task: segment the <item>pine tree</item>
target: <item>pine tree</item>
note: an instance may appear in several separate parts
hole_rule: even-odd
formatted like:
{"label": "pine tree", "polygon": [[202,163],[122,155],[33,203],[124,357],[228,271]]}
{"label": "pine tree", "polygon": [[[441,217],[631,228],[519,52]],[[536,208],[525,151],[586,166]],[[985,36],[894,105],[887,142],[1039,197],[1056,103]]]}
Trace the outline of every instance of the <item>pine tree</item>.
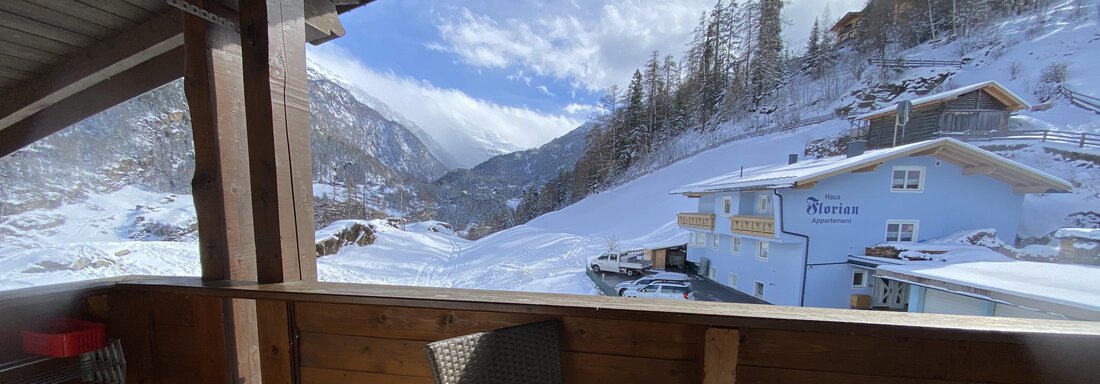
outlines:
{"label": "pine tree", "polygon": [[822,54],[821,38],[820,25],[819,20],[815,19],[810,35],[807,42],[807,46],[802,68],[803,70],[813,74],[815,78],[819,77],[819,72],[818,70],[821,64]]}
{"label": "pine tree", "polygon": [[756,52],[752,67],[753,101],[759,104],[763,98],[779,85],[782,75],[782,62],[783,44],[781,35],[782,31],[781,13],[783,4],[781,0],[762,0],[760,4],[759,25],[760,30],[757,40]]}

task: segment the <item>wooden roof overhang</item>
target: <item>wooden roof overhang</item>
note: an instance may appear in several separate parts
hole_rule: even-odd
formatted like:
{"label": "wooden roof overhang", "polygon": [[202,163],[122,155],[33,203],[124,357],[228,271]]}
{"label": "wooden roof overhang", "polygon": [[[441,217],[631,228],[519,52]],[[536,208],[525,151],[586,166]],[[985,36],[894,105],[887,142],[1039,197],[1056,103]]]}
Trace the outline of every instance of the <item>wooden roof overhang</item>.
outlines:
{"label": "wooden roof overhang", "polygon": [[[183,76],[184,65],[182,12],[163,0],[0,0],[0,85],[0,158],[90,116]],[[306,35],[309,42],[317,44],[343,35],[344,31],[337,16],[372,0],[304,0]],[[215,1],[206,0],[204,9],[230,20],[238,20],[236,0]]]}
{"label": "wooden roof overhang", "polygon": [[[995,81],[989,81],[934,95],[921,97],[913,100],[913,110],[933,107],[956,100],[959,96],[973,92],[984,91],[1004,106],[1007,111],[1014,112],[1031,108],[1031,106],[1019,96]],[[897,114],[897,109],[896,105],[857,116],[856,119],[867,121],[892,117]]]}
{"label": "wooden roof overhang", "polygon": [[862,18],[863,14],[861,11],[852,11],[848,12],[838,20],[830,30],[835,33],[841,31],[845,25],[852,21]]}

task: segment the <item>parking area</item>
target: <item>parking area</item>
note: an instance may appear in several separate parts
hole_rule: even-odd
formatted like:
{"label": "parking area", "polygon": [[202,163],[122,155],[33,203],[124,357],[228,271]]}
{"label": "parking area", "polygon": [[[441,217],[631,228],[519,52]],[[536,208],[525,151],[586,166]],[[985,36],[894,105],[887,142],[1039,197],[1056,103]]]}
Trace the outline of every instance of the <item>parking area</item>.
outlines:
{"label": "parking area", "polygon": [[[758,304],[769,304],[748,294],[742,293],[708,279],[697,276],[692,276],[692,285],[696,301],[726,302],[735,303]],[[621,282],[635,279],[641,277],[637,275],[630,278],[624,274],[603,272],[598,273],[588,270],[588,275],[596,285],[605,294],[611,296],[618,296],[614,290],[614,286]]]}

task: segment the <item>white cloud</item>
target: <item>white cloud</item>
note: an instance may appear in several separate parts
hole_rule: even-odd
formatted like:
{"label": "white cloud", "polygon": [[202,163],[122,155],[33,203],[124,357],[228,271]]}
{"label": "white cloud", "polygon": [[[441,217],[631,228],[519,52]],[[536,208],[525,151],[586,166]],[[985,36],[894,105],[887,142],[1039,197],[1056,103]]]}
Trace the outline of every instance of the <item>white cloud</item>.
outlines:
{"label": "white cloud", "polygon": [[592,115],[598,114],[603,112],[603,109],[596,105],[580,104],[575,103],[571,103],[562,109],[567,113],[574,116],[582,116],[586,117]]}
{"label": "white cloud", "polygon": [[[511,8],[509,13],[502,15],[489,5],[484,14],[467,7],[478,7],[476,3],[467,3],[454,11],[436,15],[440,40],[425,45],[431,49],[454,54],[460,62],[474,67],[513,70],[530,75],[548,76],[565,81],[574,87],[595,91],[613,84],[625,85],[635,68],[642,66],[653,50],[680,57],[701,14],[714,8],[715,0],[652,1],[648,0],[604,1],[578,6],[575,2],[563,3],[554,2]],[[784,27],[784,39],[793,44],[792,51],[800,53],[815,17],[820,17],[827,7],[835,18],[850,10],[861,9],[865,0],[794,0],[786,3],[783,16],[788,22]]]}
{"label": "white cloud", "polygon": [[552,97],[556,95],[550,91],[549,90],[545,85],[540,85],[536,87],[540,92],[544,94]]}
{"label": "white cloud", "polygon": [[309,47],[308,59],[336,74],[344,81],[354,85],[390,106],[394,110],[415,123],[431,135],[466,166],[472,166],[495,154],[487,151],[530,148],[539,146],[579,126],[584,121],[567,115],[546,114],[527,108],[502,105],[473,97],[460,90],[439,88],[426,81],[375,71],[363,65],[335,43],[331,43],[318,47]]}
{"label": "white cloud", "polygon": [[463,8],[437,19],[441,41],[428,44],[429,48],[455,54],[461,62],[475,67],[524,70],[535,75],[553,77],[567,82],[579,89],[598,90],[615,83],[624,83],[637,67],[641,66],[654,49],[666,54],[680,55],[701,13],[713,6],[715,0],[691,0],[670,2],[631,0],[582,10],[572,5],[556,8],[550,6],[526,7],[520,14],[498,19]]}

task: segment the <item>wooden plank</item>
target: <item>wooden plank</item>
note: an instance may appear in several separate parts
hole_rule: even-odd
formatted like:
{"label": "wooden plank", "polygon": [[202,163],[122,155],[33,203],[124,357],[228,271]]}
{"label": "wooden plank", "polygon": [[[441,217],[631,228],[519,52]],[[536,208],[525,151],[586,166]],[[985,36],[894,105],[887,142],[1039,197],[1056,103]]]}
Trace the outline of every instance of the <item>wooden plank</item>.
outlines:
{"label": "wooden plank", "polygon": [[999,167],[987,165],[980,166],[969,166],[963,168],[963,175],[988,175],[994,173]]}
{"label": "wooden plank", "polygon": [[[1075,382],[1096,372],[1096,368],[1088,365],[1089,356],[1100,354],[1100,345],[1044,349],[1042,354],[1033,354],[1037,347],[1046,347],[1047,343],[1027,345],[1036,340],[1022,340],[1006,337],[1000,343],[974,341],[962,343],[931,338],[914,338],[885,335],[877,336],[747,329],[741,329],[745,344],[741,351],[740,360],[742,365],[920,379],[950,378],[954,380],[1002,383]],[[998,361],[997,365],[983,365],[974,363],[979,356],[982,361]],[[920,358],[905,359],[905,364],[898,364],[898,356],[920,356]],[[1053,371],[1064,372],[1059,380],[1052,380]]]}
{"label": "wooden plank", "polygon": [[340,370],[316,368],[305,367],[301,369],[302,373],[301,383],[306,384],[327,384],[332,383],[355,384],[373,384],[377,383],[398,384],[431,384],[435,383],[433,378],[427,377],[392,375],[364,372]]}
{"label": "wooden plank", "polygon": [[22,15],[35,20],[49,25],[60,26],[66,30],[98,40],[104,39],[116,33],[116,31],[79,17],[56,10],[37,3],[24,0],[7,0],[0,3],[0,10]]}
{"label": "wooden plank", "polygon": [[54,55],[66,56],[76,51],[80,47],[49,39],[20,30],[12,28],[5,24],[0,26],[0,40],[22,45],[37,50],[47,52]]}
{"label": "wooden plank", "polygon": [[892,376],[877,376],[842,373],[761,367],[749,366],[738,366],[738,384],[798,383],[813,384],[854,383],[884,383],[907,384],[954,384],[973,383],[961,381],[933,379],[917,379]]}
{"label": "wooden plank", "polygon": [[51,65],[35,62],[18,56],[6,55],[0,54],[0,65],[11,68],[18,68],[30,73],[44,73],[53,68],[53,66]]}
{"label": "wooden plank", "polygon": [[300,280],[316,281],[316,268],[312,204],[312,175],[309,136],[309,122],[304,50],[304,21],[302,0],[269,0],[243,3],[240,8],[242,29],[251,32],[242,48],[250,176],[256,244],[258,282],[271,283]]}
{"label": "wooden plank", "polygon": [[[87,50],[85,54],[74,56],[63,65],[59,65],[60,70],[21,86],[16,90],[7,93],[6,97],[0,100],[0,131],[46,108],[102,82],[112,78],[139,65],[182,46],[183,40],[180,18],[174,14],[165,14]],[[140,89],[129,97],[136,96],[145,91]],[[172,68],[181,68],[178,63]]]}
{"label": "wooden plank", "polygon": [[568,352],[563,352],[561,356],[563,368],[564,383],[591,383],[595,384],[624,383],[698,383],[698,363],[689,361],[654,359]]}
{"label": "wooden plank", "polygon": [[[312,303],[298,303],[295,322],[302,331],[323,333],[433,341],[489,330],[548,320],[548,316],[468,311],[461,311]],[[562,348],[567,351],[686,360],[698,359],[703,330],[701,326],[636,321],[610,320],[565,316],[562,320]]]}
{"label": "wooden plank", "polygon": [[737,370],[740,341],[740,333],[737,329],[715,328],[707,328],[705,334],[703,372],[703,384],[733,384],[737,382]]}
{"label": "wooden plank", "polygon": [[425,352],[426,341],[324,334],[308,332],[301,332],[300,339],[301,367],[336,369],[408,376],[431,377],[432,373]]}
{"label": "wooden plank", "polygon": [[151,313],[151,306],[148,294],[139,292],[117,292],[110,295],[110,317],[108,323],[108,334],[120,340],[127,363],[126,370],[127,379],[131,382],[142,383],[153,382],[156,376],[154,362]]}
{"label": "wooden plank", "polygon": [[165,1],[153,0],[124,0],[128,3],[135,6],[147,11],[151,13],[158,13],[162,12],[167,5]]}
{"label": "wooden plank", "polygon": [[96,39],[37,20],[25,17],[20,14],[9,12],[0,7],[0,19],[4,20],[6,26],[16,29],[51,40],[60,42],[70,46],[79,47],[89,46],[95,43]]}
{"label": "wooden plank", "polygon": [[36,4],[49,9],[93,23],[101,27],[110,29],[116,31],[122,31],[133,27],[136,23],[111,13],[92,6],[71,0],[35,0]]}
{"label": "wooden plank", "polygon": [[283,301],[257,300],[256,309],[262,378],[262,383],[282,383],[287,384],[297,382],[296,375],[295,346],[291,340],[294,331],[291,326],[291,318],[292,308],[290,303]]}
{"label": "wooden plank", "polygon": [[64,56],[26,46],[22,44],[0,40],[0,56],[9,56],[18,59],[26,60],[52,66],[55,63],[61,60]]}
{"label": "wooden plank", "polygon": [[315,45],[319,45],[331,40],[344,36],[346,32],[342,25],[333,2],[329,0],[304,0],[305,27],[306,37],[309,43]]}
{"label": "wooden plank", "polygon": [[142,23],[154,15],[150,12],[145,10],[140,7],[131,4],[124,1],[112,0],[77,0],[80,2],[107,12],[135,23]]}
{"label": "wooden plank", "polygon": [[[302,332],[301,337],[302,367],[365,372],[394,375],[421,377],[431,377],[431,372],[424,348],[427,342],[421,341],[340,335],[331,335]],[[589,382],[647,382],[696,383],[697,363],[692,361],[655,359],[571,352],[562,352],[562,361],[566,382],[584,383]]]}

